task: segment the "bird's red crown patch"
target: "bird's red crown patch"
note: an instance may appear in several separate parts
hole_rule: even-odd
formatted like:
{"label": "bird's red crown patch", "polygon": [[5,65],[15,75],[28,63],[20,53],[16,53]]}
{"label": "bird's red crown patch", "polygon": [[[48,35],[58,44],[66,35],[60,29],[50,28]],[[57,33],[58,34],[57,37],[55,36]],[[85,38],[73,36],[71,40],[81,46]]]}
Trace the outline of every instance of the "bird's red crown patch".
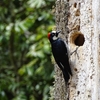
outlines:
{"label": "bird's red crown patch", "polygon": [[48,39],[50,39],[50,33],[48,33]]}

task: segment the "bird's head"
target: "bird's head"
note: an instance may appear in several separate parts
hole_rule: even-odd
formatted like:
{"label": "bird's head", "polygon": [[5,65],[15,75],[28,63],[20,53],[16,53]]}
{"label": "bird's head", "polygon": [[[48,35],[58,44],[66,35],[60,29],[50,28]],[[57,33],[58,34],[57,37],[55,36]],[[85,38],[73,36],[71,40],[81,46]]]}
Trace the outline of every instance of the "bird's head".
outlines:
{"label": "bird's head", "polygon": [[62,31],[53,31],[49,33],[48,34],[48,38],[50,41],[55,40],[58,38],[58,34]]}

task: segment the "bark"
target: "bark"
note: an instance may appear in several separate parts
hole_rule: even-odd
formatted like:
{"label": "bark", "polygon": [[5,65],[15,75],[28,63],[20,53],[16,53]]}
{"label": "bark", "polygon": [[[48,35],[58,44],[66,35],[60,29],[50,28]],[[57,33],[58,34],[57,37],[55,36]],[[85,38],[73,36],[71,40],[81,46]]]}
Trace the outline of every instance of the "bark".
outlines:
{"label": "bark", "polygon": [[70,51],[69,53],[75,50],[77,46],[80,46],[78,50],[78,53],[79,59],[76,54],[73,54],[70,58],[70,63],[73,74],[72,78],[71,78],[69,83],[66,87],[62,74],[62,73],[59,68],[55,64],[55,74],[54,93],[54,100],[100,100],[100,34],[99,36],[100,28],[100,0],[56,0],[56,10],[55,14],[56,18],[56,22],[57,30],[61,30],[62,32],[63,33],[59,36],[62,38],[67,42],[70,49]]}

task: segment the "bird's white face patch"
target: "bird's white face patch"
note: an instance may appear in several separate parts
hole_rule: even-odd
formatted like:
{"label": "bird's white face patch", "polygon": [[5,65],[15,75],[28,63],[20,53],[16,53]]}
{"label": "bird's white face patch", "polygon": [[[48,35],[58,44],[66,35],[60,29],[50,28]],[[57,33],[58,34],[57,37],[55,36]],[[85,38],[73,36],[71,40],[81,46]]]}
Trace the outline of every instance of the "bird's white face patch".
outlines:
{"label": "bird's white face patch", "polygon": [[54,35],[53,40],[57,40],[58,37],[55,36]]}
{"label": "bird's white face patch", "polygon": [[53,31],[51,32],[56,34],[56,31]]}

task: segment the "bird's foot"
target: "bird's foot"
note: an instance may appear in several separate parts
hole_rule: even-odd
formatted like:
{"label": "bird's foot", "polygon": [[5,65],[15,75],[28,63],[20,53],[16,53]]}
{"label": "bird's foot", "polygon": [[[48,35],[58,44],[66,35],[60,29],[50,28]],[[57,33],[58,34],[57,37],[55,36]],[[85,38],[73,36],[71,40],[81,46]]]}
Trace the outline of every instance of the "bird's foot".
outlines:
{"label": "bird's foot", "polygon": [[79,56],[77,52],[77,51],[79,47],[79,46],[69,55],[73,55],[71,54],[76,53],[79,60]]}

